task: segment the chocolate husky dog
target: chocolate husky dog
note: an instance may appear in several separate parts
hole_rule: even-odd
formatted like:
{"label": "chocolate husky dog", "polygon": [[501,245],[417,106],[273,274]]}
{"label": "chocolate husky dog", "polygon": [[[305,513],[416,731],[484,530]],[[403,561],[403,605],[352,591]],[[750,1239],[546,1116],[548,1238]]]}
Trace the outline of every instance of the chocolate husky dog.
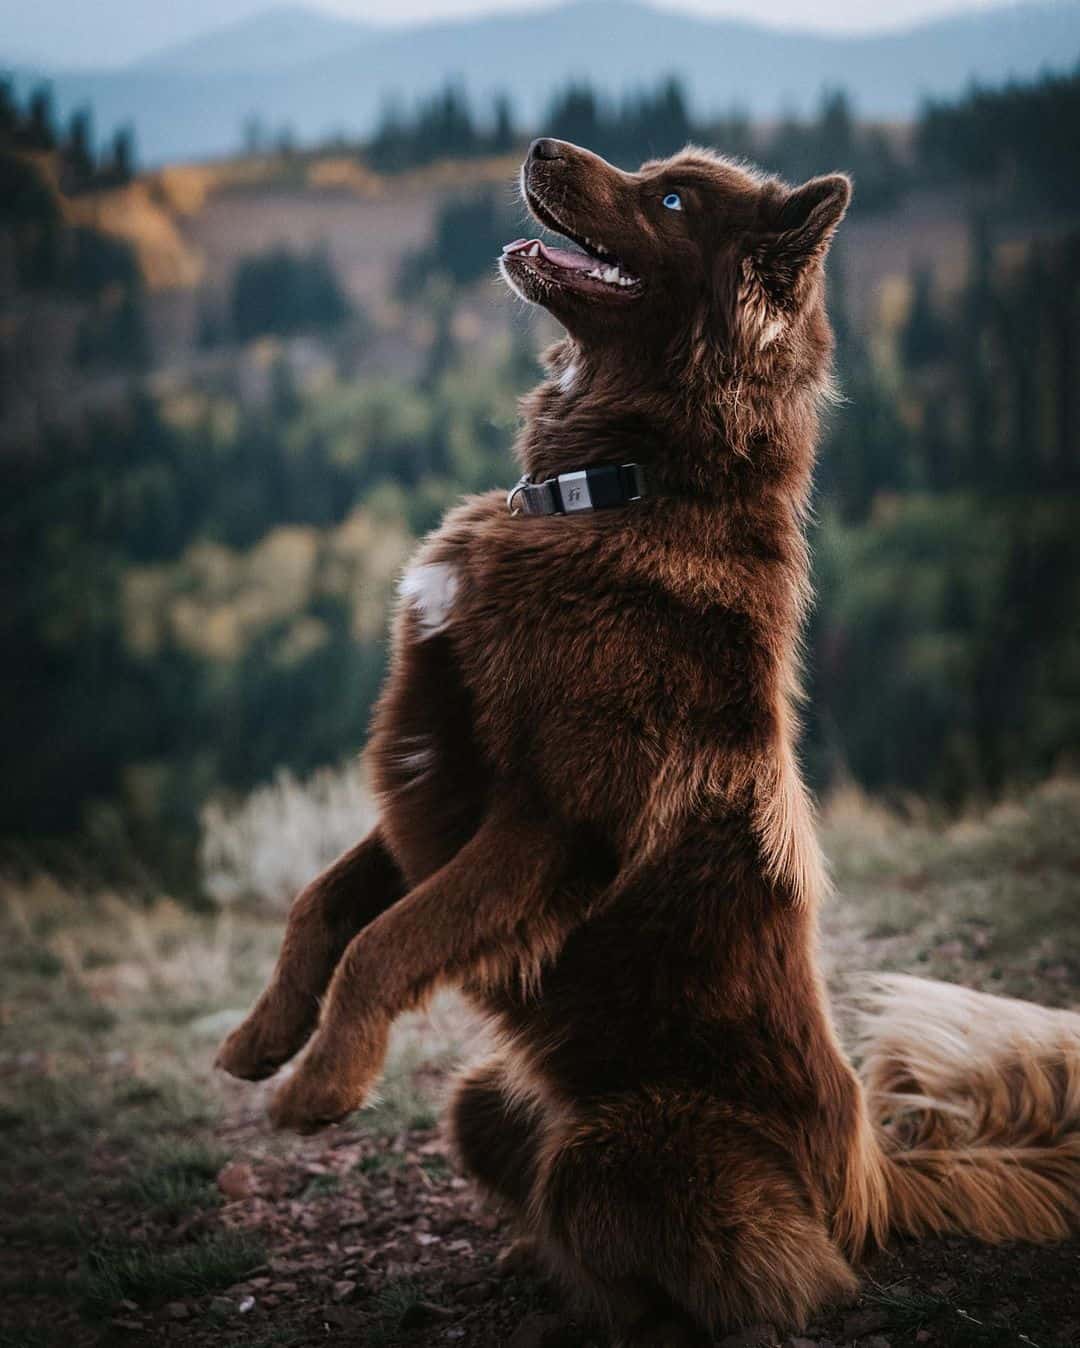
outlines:
{"label": "chocolate husky dog", "polygon": [[624,173],[583,148],[545,138],[532,145],[521,178],[533,215],[578,245],[575,252],[524,239],[507,247],[500,266],[512,289],[556,316],[568,334],[548,355],[550,376],[526,401],[517,451],[527,473],[512,494],[469,499],[421,547],[402,583],[391,674],[375,718],[371,749],[381,810],[380,824],[296,899],[272,983],[221,1052],[220,1064],[239,1077],[264,1078],[312,1041],[270,1108],[276,1125],[307,1131],[362,1105],[379,1076],[391,1022],[442,983],[455,983],[497,1026],[499,1049],[459,1083],[451,1123],[463,1165],[513,1212],[545,1262],[608,1320],[620,1345],[688,1345],[744,1321],[796,1326],[856,1285],[851,1262],[891,1230],[969,1232],[990,1240],[1062,1238],[1080,1214],[1080,1018],[901,978],[876,988],[861,1081],[835,1037],[815,958],[815,914],[826,880],[794,749],[799,635],[809,590],[804,518],[832,342],[824,306],[824,256],[850,198],[845,176],[819,177],[795,189],[697,149]]}

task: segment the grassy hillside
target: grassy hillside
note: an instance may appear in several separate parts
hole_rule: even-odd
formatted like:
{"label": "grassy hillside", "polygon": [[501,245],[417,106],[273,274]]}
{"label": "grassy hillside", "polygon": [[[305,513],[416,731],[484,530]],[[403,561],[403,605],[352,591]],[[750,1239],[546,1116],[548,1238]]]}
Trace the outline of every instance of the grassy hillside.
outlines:
{"label": "grassy hillside", "polygon": [[[0,931],[4,1047],[0,1065],[0,1165],[6,1194],[0,1229],[7,1252],[0,1291],[6,1302],[3,1348],[152,1341],[251,1348],[342,1343],[388,1348],[496,1348],[505,1343],[587,1348],[586,1330],[560,1319],[557,1298],[532,1272],[497,1268],[495,1256],[510,1234],[457,1176],[436,1118],[450,1065],[480,1046],[479,1031],[451,995],[400,1025],[380,1103],[318,1138],[303,1142],[268,1136],[261,1113],[266,1091],[215,1078],[209,1067],[216,1042],[249,1005],[268,973],[280,931],[278,879],[269,878],[265,906],[227,906],[197,919],[163,898],[148,909],[64,890],[44,879],[8,887]],[[1061,778],[986,813],[941,828],[913,802],[904,821],[848,792],[825,810],[824,835],[839,889],[826,914],[824,952],[838,992],[854,970],[900,969],[1067,1006],[1080,1006],[1080,782]],[[961,1240],[898,1244],[867,1266],[860,1302],[825,1317],[798,1346],[1060,1348],[1080,1342],[1080,1245],[988,1251]],[[310,820],[301,792],[259,803],[230,844],[248,876],[275,877],[288,823]],[[359,805],[352,787],[335,797],[324,783],[314,804],[348,836],[347,812]],[[778,1345],[781,1337],[765,1325],[730,1340],[729,1348]]]}

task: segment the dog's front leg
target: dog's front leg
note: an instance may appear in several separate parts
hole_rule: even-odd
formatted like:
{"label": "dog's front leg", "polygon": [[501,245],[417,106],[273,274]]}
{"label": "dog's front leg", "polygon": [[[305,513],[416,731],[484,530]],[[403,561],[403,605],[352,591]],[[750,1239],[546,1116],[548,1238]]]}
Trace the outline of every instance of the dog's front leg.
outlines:
{"label": "dog's front leg", "polygon": [[269,1111],[276,1126],[309,1132],[360,1107],[382,1068],[389,1028],[395,1016],[416,1005],[439,981],[497,981],[527,975],[558,950],[570,927],[584,915],[588,900],[588,881],[569,884],[570,842],[553,822],[538,820],[534,811],[507,799],[494,806],[470,841],[447,863],[355,937],[335,971],[319,1027],[294,1076],[279,1089]]}
{"label": "dog's front leg", "polygon": [[302,1048],[318,1022],[319,1004],[339,960],[356,933],[402,896],[406,885],[377,825],[365,840],[341,856],[300,893],[289,912],[283,942],[271,980],[245,1021],[231,1033],[219,1050],[216,1065],[241,1079],[258,1080],[270,1075]]}

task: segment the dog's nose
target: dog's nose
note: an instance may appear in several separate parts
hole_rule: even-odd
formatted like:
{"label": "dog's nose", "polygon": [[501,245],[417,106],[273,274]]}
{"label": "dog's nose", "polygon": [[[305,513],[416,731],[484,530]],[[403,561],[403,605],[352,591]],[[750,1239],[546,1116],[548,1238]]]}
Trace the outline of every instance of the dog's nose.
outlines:
{"label": "dog's nose", "polygon": [[532,143],[529,150],[529,159],[556,160],[562,158],[562,143],[554,138],[536,138]]}

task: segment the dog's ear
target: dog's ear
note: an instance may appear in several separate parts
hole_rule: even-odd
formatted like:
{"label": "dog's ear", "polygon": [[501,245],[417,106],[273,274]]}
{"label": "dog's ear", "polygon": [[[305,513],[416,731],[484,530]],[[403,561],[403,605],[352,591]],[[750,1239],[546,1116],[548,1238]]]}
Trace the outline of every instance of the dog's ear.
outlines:
{"label": "dog's ear", "polygon": [[824,257],[833,236],[848,207],[852,190],[851,180],[840,173],[814,178],[788,193],[777,205],[770,231],[756,239],[752,257],[759,279],[771,296],[777,299],[792,296],[811,263]]}

